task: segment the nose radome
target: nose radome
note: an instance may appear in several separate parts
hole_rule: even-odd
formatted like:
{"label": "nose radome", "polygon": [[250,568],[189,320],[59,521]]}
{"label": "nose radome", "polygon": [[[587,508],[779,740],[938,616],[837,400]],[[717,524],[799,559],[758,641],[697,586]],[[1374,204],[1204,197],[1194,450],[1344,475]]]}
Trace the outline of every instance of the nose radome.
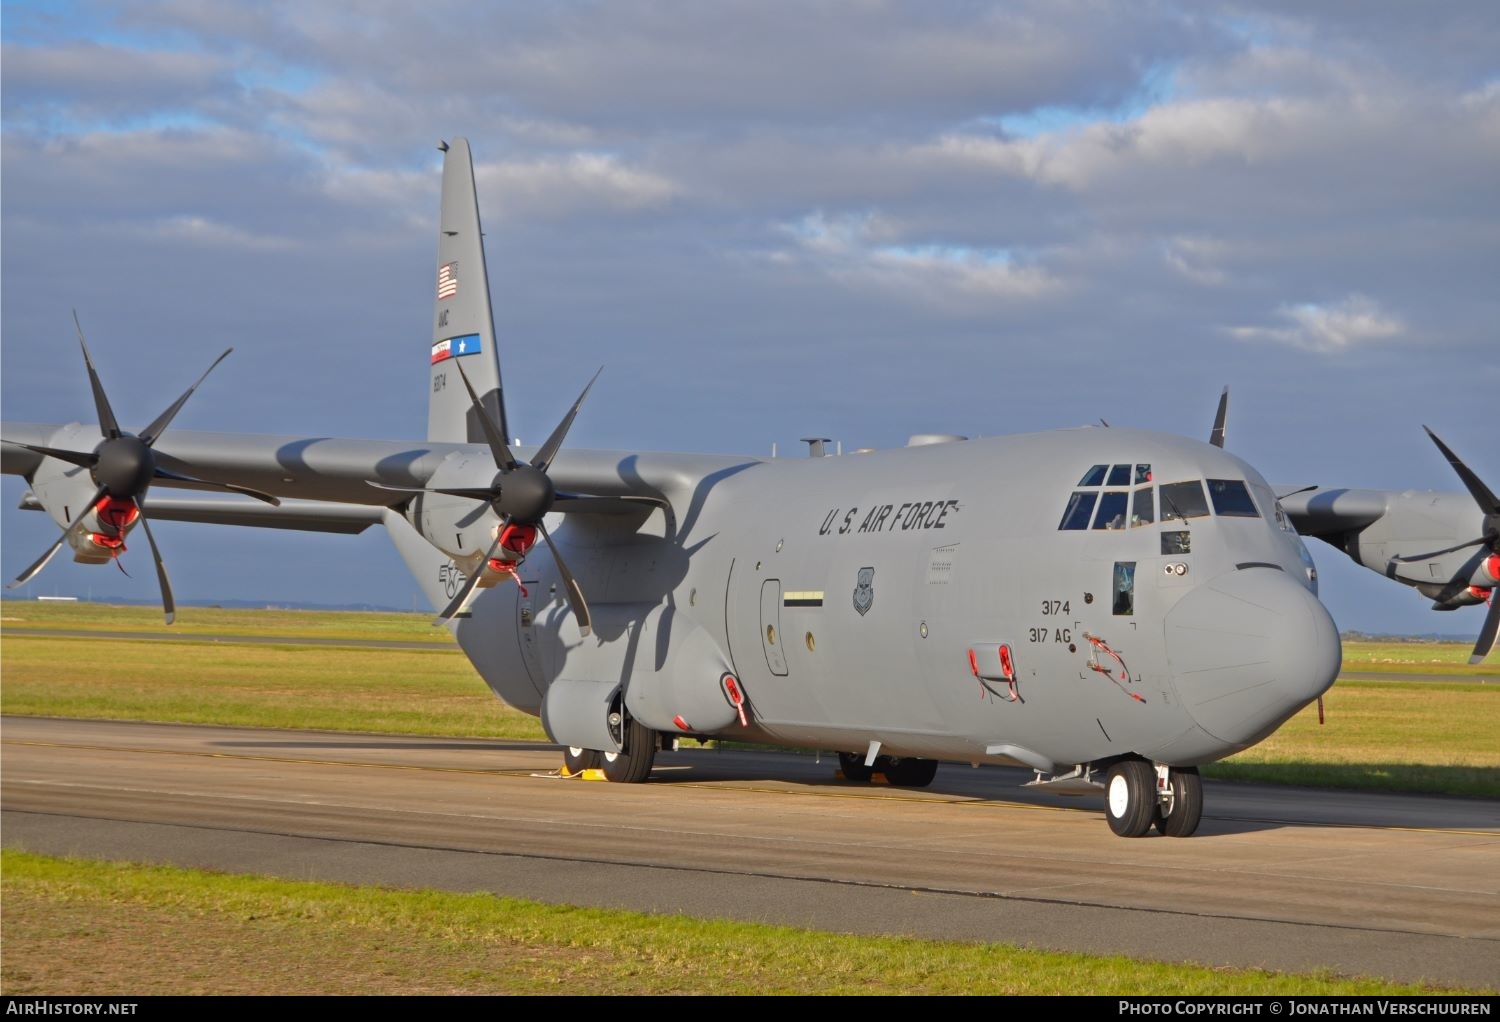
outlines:
{"label": "nose radome", "polygon": [[1312,593],[1282,571],[1266,566],[1233,571],[1204,583],[1182,598],[1166,617],[1165,632],[1174,688],[1186,709],[1204,730],[1223,742],[1249,746],[1332,686],[1340,668],[1341,646],[1338,631],[1326,609]]}

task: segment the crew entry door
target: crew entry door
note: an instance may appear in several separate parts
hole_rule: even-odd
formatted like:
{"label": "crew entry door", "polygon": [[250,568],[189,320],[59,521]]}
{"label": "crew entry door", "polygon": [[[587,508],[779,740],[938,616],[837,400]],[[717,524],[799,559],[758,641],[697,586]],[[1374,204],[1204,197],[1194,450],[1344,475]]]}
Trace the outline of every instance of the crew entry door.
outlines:
{"label": "crew entry door", "polygon": [[782,587],[779,579],[768,579],[762,584],[760,607],[761,641],[767,665],[772,674],[778,676],[788,676],[788,668],[783,646],[784,637],[781,632]]}

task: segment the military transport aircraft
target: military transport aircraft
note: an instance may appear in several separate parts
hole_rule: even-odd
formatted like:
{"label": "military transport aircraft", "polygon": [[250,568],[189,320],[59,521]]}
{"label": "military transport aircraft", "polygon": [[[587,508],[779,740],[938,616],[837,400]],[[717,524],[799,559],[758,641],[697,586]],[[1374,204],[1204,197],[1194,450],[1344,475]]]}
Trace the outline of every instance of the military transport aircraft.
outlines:
{"label": "military transport aircraft", "polygon": [[[18,581],[31,577],[66,543],[78,560],[109,562],[138,523],[151,547],[169,622],[174,599],[147,517],[342,532],[381,523],[464,651],[499,698],[541,718],[571,773],[594,767],[616,783],[647,780],[656,751],[682,737],[725,737],[792,747],[837,749],[846,779],[926,786],[940,762],[1022,764],[1052,791],[1104,794],[1109,826],[1122,836],[1193,834],[1203,811],[1198,767],[1258,743],[1332,684],[1340,666],[1339,632],[1317,596],[1311,558],[1272,489],[1252,467],[1213,443],[1123,428],[1089,428],[978,440],[924,435],[904,448],[834,457],[771,459],[672,453],[567,450],[563,443],[592,381],[539,448],[510,443],[469,146],[459,138],[445,152],[425,441],[401,442],[167,431],[193,387],[135,437],[121,429],[80,334],[98,425],[3,424],[3,471],[28,478],[27,504],[51,513],[63,534]],[[1354,529],[1343,516],[1355,497],[1304,500],[1309,521]],[[176,490],[237,490],[235,497],[191,497]],[[1359,508],[1366,534],[1383,518]],[[1493,515],[1479,543],[1494,548]]]}

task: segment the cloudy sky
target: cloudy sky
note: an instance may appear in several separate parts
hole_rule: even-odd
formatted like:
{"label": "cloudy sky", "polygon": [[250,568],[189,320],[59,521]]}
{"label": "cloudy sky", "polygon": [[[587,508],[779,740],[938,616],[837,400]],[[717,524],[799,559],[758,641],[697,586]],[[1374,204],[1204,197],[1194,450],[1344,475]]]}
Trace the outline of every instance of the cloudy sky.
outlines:
{"label": "cloudy sky", "polygon": [[[1500,6],[1479,2],[884,3],[880,2],[429,3],[6,2],[0,15],[3,128],[0,395],[6,420],[59,421],[93,416],[69,312],[77,308],[117,413],[135,429],[159,412],[227,345],[236,347],[173,428],[417,439],[423,435],[441,138],[466,135],[474,148],[512,428],[526,441],[547,432],[596,366],[606,368],[569,440],[580,446],[763,453],[815,432],[854,446],[898,446],[913,432],[1005,433],[1109,422],[1206,436],[1220,387],[1232,385],[1230,447],[1276,482],[1456,490],[1460,485],[1419,428],[1426,422],[1500,489]],[[383,535],[320,537],[164,523],[157,529],[179,597],[413,604],[417,593]],[[1314,543],[1329,606],[1346,629],[1477,632],[1480,611],[1434,616],[1422,601]],[[124,576],[55,560],[32,591],[155,595],[144,542]],[[44,516],[12,510],[25,485],[4,480],[3,572],[12,578],[56,536]]]}

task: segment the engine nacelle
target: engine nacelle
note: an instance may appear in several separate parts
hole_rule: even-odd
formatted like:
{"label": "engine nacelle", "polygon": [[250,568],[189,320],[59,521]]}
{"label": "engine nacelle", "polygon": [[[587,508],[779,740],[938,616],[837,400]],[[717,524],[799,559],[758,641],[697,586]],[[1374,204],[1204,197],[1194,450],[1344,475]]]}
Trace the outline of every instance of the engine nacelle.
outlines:
{"label": "engine nacelle", "polygon": [[1425,584],[1417,587],[1423,594],[1434,600],[1432,609],[1442,611],[1454,610],[1463,607],[1488,603],[1492,594],[1492,587],[1471,586],[1452,595],[1444,595],[1442,586]]}
{"label": "engine nacelle", "polygon": [[75,563],[107,563],[126,551],[125,538],[129,530],[140,518],[140,509],[134,500],[106,496],[99,499],[85,517],[79,531],[72,533],[70,539]]}

